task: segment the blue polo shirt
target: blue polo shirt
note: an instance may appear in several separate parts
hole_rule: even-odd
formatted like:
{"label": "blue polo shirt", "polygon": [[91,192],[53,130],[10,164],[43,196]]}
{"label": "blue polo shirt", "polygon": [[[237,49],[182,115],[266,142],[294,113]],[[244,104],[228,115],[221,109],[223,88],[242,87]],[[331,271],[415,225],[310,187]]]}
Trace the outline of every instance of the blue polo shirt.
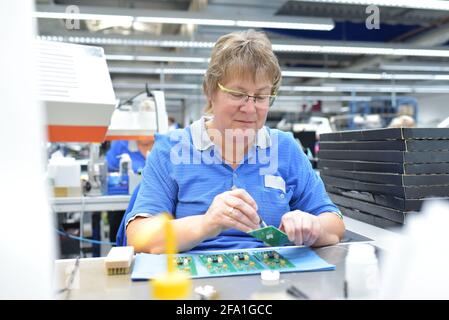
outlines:
{"label": "blue polo shirt", "polygon": [[110,172],[119,171],[120,159],[120,155],[125,153],[129,155],[132,162],[132,166],[134,173],[138,173],[142,172],[145,165],[145,158],[139,150],[133,151],[129,149],[129,142],[127,141],[118,140],[112,142],[110,148],[106,154],[106,158],[108,165],[108,171]]}
{"label": "blue polo shirt", "polygon": [[[258,205],[258,213],[268,225],[279,227],[283,214],[296,209],[316,215],[325,212],[333,212],[341,217],[339,210],[331,201],[326,192],[322,181],[314,170],[300,146],[290,133],[264,127],[258,131],[256,141],[242,162],[235,170],[228,164],[224,162],[207,135],[205,127],[205,116],[187,128],[174,130],[166,135],[156,135],[155,143],[144,168],[141,186],[132,211],[126,216],[126,224],[137,216],[149,216],[164,212],[172,213],[176,219],[194,215],[202,215],[207,211],[215,196],[229,190],[234,186],[244,189],[252,196]],[[264,247],[262,242],[245,233],[235,229],[229,229],[215,237],[206,240],[191,250],[213,250]]]}

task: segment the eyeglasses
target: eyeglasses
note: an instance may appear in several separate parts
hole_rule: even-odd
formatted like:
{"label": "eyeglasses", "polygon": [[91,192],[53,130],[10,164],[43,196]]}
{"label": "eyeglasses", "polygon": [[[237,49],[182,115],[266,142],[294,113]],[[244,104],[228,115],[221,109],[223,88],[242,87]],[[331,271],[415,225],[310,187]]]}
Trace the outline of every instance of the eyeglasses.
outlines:
{"label": "eyeglasses", "polygon": [[264,107],[269,106],[271,107],[274,102],[276,95],[253,95],[253,96],[246,93],[230,89],[229,89],[218,83],[218,86],[220,90],[228,94],[229,98],[234,101],[242,103],[244,103],[248,102],[249,98],[252,98],[254,102],[257,106]]}

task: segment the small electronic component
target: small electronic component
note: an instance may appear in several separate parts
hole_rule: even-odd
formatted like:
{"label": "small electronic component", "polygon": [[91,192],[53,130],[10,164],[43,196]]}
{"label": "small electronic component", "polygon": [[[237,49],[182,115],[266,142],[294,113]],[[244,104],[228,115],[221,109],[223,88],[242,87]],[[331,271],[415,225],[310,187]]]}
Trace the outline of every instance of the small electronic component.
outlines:
{"label": "small electronic component", "polygon": [[130,272],[131,265],[133,260],[134,252],[134,247],[130,246],[124,247],[112,247],[105,259],[104,262],[107,274],[110,275],[126,274]]}
{"label": "small electronic component", "polygon": [[187,274],[192,276],[197,275],[197,272],[194,260],[191,256],[178,256],[174,258],[176,267],[178,271],[181,271],[187,273]]}
{"label": "small electronic component", "polygon": [[264,242],[266,245],[271,246],[282,246],[287,244],[291,244],[286,234],[280,230],[272,226],[268,226],[260,229],[250,231],[248,234]]}
{"label": "small electronic component", "polygon": [[254,254],[259,261],[261,262],[270,269],[274,270],[275,269],[294,268],[295,266],[288,260],[280,254],[277,252],[273,250],[269,251],[263,251],[255,252]]}
{"label": "small electronic component", "polygon": [[225,256],[226,255],[219,255],[213,254],[215,255],[199,255],[198,257],[201,262],[207,269],[210,274],[219,274],[236,272],[236,271],[232,264]]}
{"label": "small electronic component", "polygon": [[231,253],[225,254],[226,258],[230,261],[232,262],[232,264],[237,271],[246,271],[261,270],[265,268],[253,257],[248,253],[246,252],[237,252],[235,253]]}

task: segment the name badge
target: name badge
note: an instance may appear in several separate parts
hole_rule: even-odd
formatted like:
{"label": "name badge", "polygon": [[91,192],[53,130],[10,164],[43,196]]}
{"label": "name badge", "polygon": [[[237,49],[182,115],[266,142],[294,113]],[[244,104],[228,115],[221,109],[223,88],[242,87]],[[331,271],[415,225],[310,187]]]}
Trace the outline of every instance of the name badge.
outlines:
{"label": "name badge", "polygon": [[284,179],[280,176],[269,175],[265,175],[264,178],[265,187],[267,187],[282,190],[285,194],[286,188]]}

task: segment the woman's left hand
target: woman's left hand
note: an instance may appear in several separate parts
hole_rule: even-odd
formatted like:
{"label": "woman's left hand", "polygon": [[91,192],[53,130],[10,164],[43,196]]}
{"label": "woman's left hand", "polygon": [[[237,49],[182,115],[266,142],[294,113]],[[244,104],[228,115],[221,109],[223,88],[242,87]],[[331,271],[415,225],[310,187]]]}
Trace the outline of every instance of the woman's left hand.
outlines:
{"label": "woman's left hand", "polygon": [[282,216],[281,223],[279,229],[286,233],[290,241],[297,245],[301,245],[312,246],[318,239],[321,235],[323,229],[322,228],[320,220],[317,216],[298,210],[288,212]]}

